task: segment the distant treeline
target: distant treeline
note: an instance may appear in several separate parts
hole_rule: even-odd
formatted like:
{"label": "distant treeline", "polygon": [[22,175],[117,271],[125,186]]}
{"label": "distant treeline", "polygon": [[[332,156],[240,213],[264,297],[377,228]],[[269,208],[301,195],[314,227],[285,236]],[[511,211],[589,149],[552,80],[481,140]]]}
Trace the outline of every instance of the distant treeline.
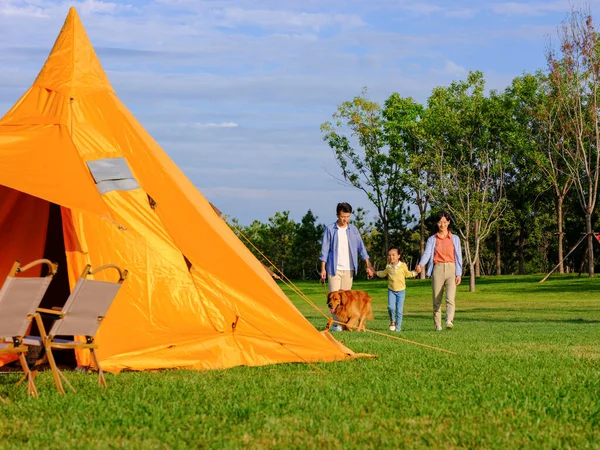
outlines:
{"label": "distant treeline", "polygon": [[[247,226],[242,226],[233,218],[233,230],[237,235],[240,230],[266,257],[270,263],[242,238],[242,240],[257,258],[279,275],[281,270],[288,278],[299,280],[318,279],[320,269],[318,265],[324,224],[309,209],[299,224],[289,217],[289,211],[278,212],[265,223],[256,221]],[[479,275],[498,275],[497,256],[497,239],[500,243],[500,274],[519,274],[546,273],[557,264],[557,247],[556,225],[551,216],[552,204],[540,199],[539,203],[551,211],[533,211],[531,221],[505,221],[491,237],[483,242],[479,257]],[[360,230],[376,269],[382,269],[385,264],[385,250],[380,222],[365,222],[367,211],[360,207],[353,215],[353,222]],[[413,268],[420,256],[420,228],[417,223],[402,230],[393,229],[391,245],[400,245],[404,260]],[[565,218],[566,227],[565,240],[567,251],[581,238],[580,230],[584,229],[584,218],[577,214],[577,205],[573,204],[565,209],[576,214],[567,214]],[[564,272],[586,272],[586,248],[584,243],[565,260]],[[433,233],[435,229],[433,214],[429,214],[424,222],[427,233]],[[361,267],[360,279],[365,277],[364,266]],[[335,221],[334,217],[326,223]],[[469,276],[468,265],[465,270]]]}

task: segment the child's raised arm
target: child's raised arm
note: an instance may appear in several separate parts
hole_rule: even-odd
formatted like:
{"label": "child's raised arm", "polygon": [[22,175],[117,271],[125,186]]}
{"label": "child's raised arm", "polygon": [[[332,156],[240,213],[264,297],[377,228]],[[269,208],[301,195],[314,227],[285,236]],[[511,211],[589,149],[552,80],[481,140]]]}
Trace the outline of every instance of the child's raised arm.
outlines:
{"label": "child's raised arm", "polygon": [[388,268],[387,265],[383,271],[376,271],[376,275],[380,278],[386,278],[388,275]]}
{"label": "child's raised arm", "polygon": [[417,274],[417,272],[415,271],[411,271],[409,270],[407,265],[405,264],[403,264],[403,266],[405,278],[415,278]]}

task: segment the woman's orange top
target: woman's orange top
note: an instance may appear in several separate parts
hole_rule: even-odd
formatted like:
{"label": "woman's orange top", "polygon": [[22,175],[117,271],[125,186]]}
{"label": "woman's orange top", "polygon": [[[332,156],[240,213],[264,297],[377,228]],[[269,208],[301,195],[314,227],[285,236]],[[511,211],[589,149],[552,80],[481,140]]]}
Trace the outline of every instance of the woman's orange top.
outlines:
{"label": "woman's orange top", "polygon": [[434,255],[434,264],[438,263],[442,263],[455,262],[455,251],[454,246],[451,234],[448,230],[447,236],[445,238],[441,238],[436,232],[436,241]]}

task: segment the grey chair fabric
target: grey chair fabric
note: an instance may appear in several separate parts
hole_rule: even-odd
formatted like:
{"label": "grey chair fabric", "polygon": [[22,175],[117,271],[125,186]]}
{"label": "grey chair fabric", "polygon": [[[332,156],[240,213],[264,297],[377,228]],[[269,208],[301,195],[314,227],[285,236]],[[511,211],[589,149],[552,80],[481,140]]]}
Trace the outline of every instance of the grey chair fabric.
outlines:
{"label": "grey chair fabric", "polygon": [[53,324],[49,334],[52,336],[67,336],[71,335],[82,336],[94,336],[118,292],[122,284],[96,280],[82,279],[78,280],[72,292],[62,310],[64,317]]}
{"label": "grey chair fabric", "polygon": [[42,299],[52,279],[53,278],[18,278],[8,277],[0,290],[0,338],[9,339],[18,336],[24,336],[31,321],[27,316],[34,314]]}

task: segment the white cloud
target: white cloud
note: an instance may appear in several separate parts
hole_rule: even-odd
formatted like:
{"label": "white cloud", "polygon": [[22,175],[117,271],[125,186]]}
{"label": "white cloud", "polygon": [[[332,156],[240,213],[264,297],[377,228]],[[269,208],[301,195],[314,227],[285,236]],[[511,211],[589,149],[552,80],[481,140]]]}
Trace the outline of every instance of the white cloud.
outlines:
{"label": "white cloud", "polygon": [[113,14],[125,10],[130,9],[131,5],[121,3],[107,2],[99,0],[92,0],[74,1],[59,3],[51,1],[29,0],[0,0],[0,15],[13,16],[18,16],[34,18],[47,18],[63,14],[72,6],[76,8],[79,14],[86,16],[93,14]]}
{"label": "white cloud", "polygon": [[493,3],[490,5],[493,12],[500,15],[521,16],[525,15],[530,16],[535,16],[544,14],[550,12],[568,12],[570,9],[569,1],[559,0],[554,1],[538,2],[511,2]]}
{"label": "white cloud", "polygon": [[226,122],[216,123],[211,122],[207,123],[198,123],[184,124],[184,126],[190,126],[196,128],[229,128],[238,127],[238,124],[233,122]]}
{"label": "white cloud", "polygon": [[428,2],[417,1],[415,2],[408,2],[400,3],[399,8],[421,14],[430,14],[443,12],[444,8],[438,5]]}
{"label": "white cloud", "polygon": [[468,70],[452,61],[446,60],[442,69],[433,69],[432,72],[435,73],[446,75],[457,78],[463,78],[468,74]]}
{"label": "white cloud", "polygon": [[97,0],[85,0],[81,2],[72,2],[72,5],[83,15],[89,15],[97,13],[108,14],[113,14],[119,11],[127,9],[131,7],[131,5],[126,5],[110,2],[105,2]]}
{"label": "white cloud", "polygon": [[365,25],[360,16],[351,14],[337,14],[317,13],[297,12],[286,10],[247,9],[237,8],[225,8],[217,13],[217,18],[220,19],[219,24],[224,26],[235,27],[242,25],[253,25],[273,29],[310,29],[315,31],[332,26],[357,27]]}
{"label": "white cloud", "polygon": [[47,17],[47,15],[44,11],[44,9],[28,2],[19,1],[11,0],[2,0],[0,3],[0,16],[4,15],[6,16],[37,17]]}
{"label": "white cloud", "polygon": [[469,19],[474,17],[478,12],[479,11],[473,8],[463,8],[461,9],[456,9],[446,10],[445,13],[446,16],[449,17],[465,19]]}

